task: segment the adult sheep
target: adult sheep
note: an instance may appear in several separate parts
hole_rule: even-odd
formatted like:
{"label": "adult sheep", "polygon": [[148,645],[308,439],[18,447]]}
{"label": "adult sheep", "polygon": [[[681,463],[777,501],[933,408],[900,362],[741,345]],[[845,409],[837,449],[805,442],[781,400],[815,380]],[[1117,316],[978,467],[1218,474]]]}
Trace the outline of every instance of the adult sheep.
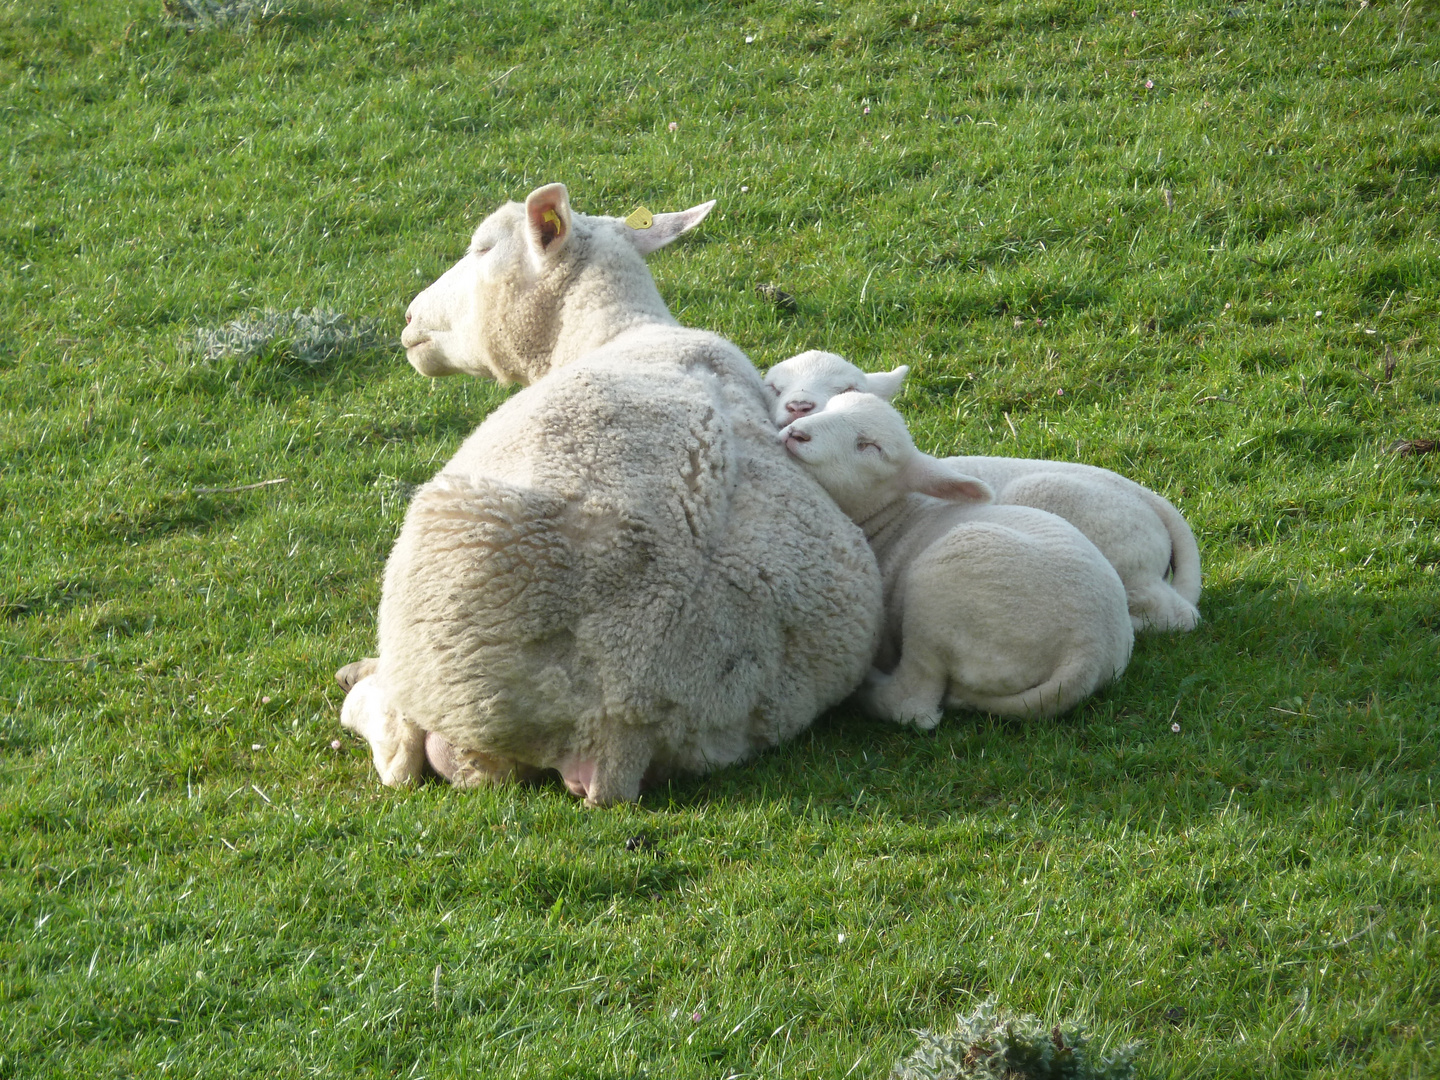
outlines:
{"label": "adult sheep", "polygon": [[369,738],[384,781],[401,784],[418,776],[425,762],[425,732],[449,744],[465,783],[497,781],[554,768],[590,806],[634,800],[644,780],[730,764],[793,736],[856,687],[868,668],[878,634],[882,592],[878,570],[863,535],[775,441],[760,376],[743,352],[716,334],[680,327],[663,302],[642,259],[699,223],[714,203],[655,217],[649,228],[572,212],[565,186],[553,183],[497,210],[476,229],[467,255],[411,302],[402,339],[410,363],[425,376],[463,373],[527,385],[490,415],[413,500],[386,568],[379,617],[379,665],[347,698],[346,723]]}

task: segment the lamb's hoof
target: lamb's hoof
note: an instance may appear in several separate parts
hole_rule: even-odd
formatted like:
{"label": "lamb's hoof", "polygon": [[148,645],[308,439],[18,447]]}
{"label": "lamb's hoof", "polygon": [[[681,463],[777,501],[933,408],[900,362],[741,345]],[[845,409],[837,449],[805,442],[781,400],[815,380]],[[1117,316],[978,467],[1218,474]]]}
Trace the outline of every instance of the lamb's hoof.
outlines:
{"label": "lamb's hoof", "polygon": [[374,673],[378,667],[378,658],[366,658],[359,661],[353,662],[344,666],[335,672],[335,678],[343,690],[348,694],[358,682]]}

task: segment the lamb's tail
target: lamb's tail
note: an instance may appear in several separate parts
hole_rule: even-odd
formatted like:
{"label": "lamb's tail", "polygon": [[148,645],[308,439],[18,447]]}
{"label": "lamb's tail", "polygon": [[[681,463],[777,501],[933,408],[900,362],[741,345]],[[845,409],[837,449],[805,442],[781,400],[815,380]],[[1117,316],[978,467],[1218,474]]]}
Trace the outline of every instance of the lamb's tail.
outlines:
{"label": "lamb's tail", "polygon": [[473,734],[495,712],[495,697],[532,677],[531,651],[539,649],[568,654],[577,586],[576,555],[564,523],[565,500],[552,494],[483,477],[456,477],[443,474],[417,491],[386,568],[379,618],[380,669],[391,692],[415,723],[462,745],[475,746]]}
{"label": "lamb's tail", "polygon": [[415,616],[424,623],[434,618],[457,619],[476,640],[536,629],[523,624],[571,606],[565,588],[572,586],[574,553],[561,521],[566,501],[550,493],[485,477],[456,477],[443,474],[422,487],[411,504],[387,572],[386,590],[418,593]]}
{"label": "lamb's tail", "polygon": [[1201,567],[1198,546],[1192,531],[1182,515],[1167,499],[1152,491],[1147,491],[1153,506],[1166,527],[1171,539],[1171,585],[1191,606],[1197,603],[1201,593]]}

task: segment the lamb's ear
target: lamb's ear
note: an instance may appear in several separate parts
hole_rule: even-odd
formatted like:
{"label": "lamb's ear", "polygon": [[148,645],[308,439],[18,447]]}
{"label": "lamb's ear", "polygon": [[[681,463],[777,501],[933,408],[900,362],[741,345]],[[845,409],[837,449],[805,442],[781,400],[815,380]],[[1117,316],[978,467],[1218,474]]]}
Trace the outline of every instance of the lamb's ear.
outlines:
{"label": "lamb's ear", "polygon": [[529,194],[525,202],[527,222],[526,234],[528,246],[537,259],[543,259],[558,252],[568,241],[572,231],[572,215],[568,200],[568,192],[564,184],[554,183],[538,188]]}
{"label": "lamb's ear", "polygon": [[959,471],[944,462],[927,455],[917,453],[905,467],[900,478],[905,489],[949,501],[985,503],[992,501],[994,496],[992,488],[982,480]]}
{"label": "lamb's ear", "polygon": [[867,391],[886,399],[891,399],[899,392],[908,373],[909,369],[907,365],[901,365],[892,371],[884,373],[874,373],[867,376]]}
{"label": "lamb's ear", "polygon": [[647,229],[627,228],[627,234],[640,253],[646,255],[661,248],[699,224],[715,206],[714,199],[686,210],[653,215],[652,225]]}

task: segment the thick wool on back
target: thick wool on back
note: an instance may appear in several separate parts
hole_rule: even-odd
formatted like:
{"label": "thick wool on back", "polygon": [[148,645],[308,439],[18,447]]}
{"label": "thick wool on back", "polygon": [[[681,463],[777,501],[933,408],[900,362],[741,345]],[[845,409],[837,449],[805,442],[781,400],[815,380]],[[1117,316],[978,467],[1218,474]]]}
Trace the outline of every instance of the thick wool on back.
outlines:
{"label": "thick wool on back", "polygon": [[472,321],[480,343],[434,343],[433,325],[460,319],[427,310],[412,336],[428,365],[534,381],[488,417],[433,480],[416,493],[387,566],[380,612],[380,682],[405,719],[465,749],[526,766],[558,769],[595,803],[635,797],[641,777],[715,768],[787,739],[855,688],[868,667],[878,629],[881,590],[875,560],[861,533],[775,442],[760,377],[743,353],[720,337],[674,324],[620,221],[570,215],[566,203],[560,217],[578,242],[565,247],[565,264],[540,263],[549,301],[492,305],[483,279],[477,287],[484,317]]}
{"label": "thick wool on back", "polygon": [[963,456],[943,459],[947,464],[987,482],[994,489],[996,502],[1035,507],[1067,519],[1090,539],[1118,572],[1126,588],[1128,607],[1136,629],[1188,631],[1201,621],[1197,605],[1201,590],[1200,554],[1192,530],[1178,510],[1163,496],[1110,470],[1080,463],[981,456]]}

